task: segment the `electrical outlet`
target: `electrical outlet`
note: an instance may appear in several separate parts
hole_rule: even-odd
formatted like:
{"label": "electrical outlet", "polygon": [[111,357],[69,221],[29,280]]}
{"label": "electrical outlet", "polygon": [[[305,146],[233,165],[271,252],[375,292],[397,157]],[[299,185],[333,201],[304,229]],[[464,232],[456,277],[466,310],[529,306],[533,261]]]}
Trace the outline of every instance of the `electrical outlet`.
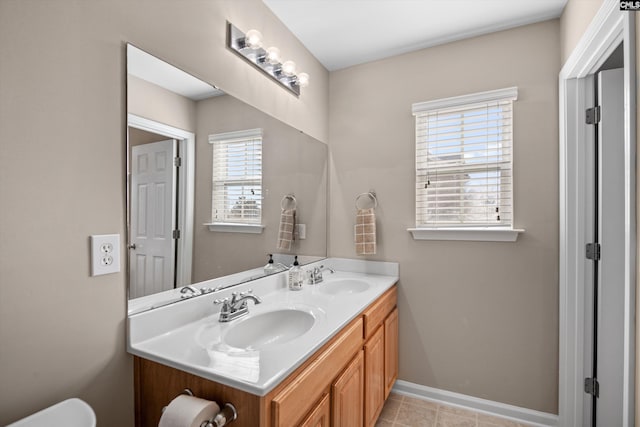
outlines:
{"label": "electrical outlet", "polygon": [[90,236],[91,242],[91,276],[96,276],[106,274],[120,272],[120,237],[117,233],[112,235],[94,235]]}

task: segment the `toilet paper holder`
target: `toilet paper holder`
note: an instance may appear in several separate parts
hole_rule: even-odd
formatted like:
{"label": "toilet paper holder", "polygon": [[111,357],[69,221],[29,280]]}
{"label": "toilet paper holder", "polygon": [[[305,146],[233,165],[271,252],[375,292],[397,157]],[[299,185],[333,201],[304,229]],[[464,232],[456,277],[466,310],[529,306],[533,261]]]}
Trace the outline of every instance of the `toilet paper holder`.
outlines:
{"label": "toilet paper holder", "polygon": [[205,421],[199,427],[221,427],[226,425],[234,421],[237,417],[237,411],[233,404],[227,402],[221,410],[211,420]]}
{"label": "toilet paper holder", "polygon": [[[203,421],[200,425],[200,427],[220,427],[224,426],[237,419],[237,411],[234,405],[227,402],[215,416],[209,420]],[[191,389],[186,388],[179,394],[181,395],[183,394],[195,397],[195,396]],[[163,413],[167,408],[166,406],[161,409]]]}

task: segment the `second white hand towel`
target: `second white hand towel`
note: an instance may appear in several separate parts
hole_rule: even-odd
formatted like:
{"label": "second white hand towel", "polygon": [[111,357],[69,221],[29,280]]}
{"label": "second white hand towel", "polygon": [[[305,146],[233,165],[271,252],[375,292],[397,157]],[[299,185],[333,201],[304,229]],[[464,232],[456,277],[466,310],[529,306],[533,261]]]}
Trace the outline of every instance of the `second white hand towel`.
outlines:
{"label": "second white hand towel", "polygon": [[375,208],[369,208],[367,209],[358,209],[356,215],[356,224],[354,227],[354,236],[356,247],[356,255],[372,255],[376,254],[377,245],[376,238],[376,225]]}

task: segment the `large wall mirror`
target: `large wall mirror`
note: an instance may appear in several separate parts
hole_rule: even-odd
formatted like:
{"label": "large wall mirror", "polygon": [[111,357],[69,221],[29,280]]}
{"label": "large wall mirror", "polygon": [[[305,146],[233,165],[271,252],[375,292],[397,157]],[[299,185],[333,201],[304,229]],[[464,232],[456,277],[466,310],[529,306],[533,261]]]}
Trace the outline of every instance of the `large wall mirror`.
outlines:
{"label": "large wall mirror", "polygon": [[[130,44],[127,48],[127,149],[129,284],[129,314],[172,303],[198,294],[183,288],[188,285],[199,291],[231,286],[264,276],[263,266],[268,262],[268,254],[274,254],[275,265],[289,265],[296,254],[303,263],[315,261],[326,256],[327,211],[327,146],[303,133]],[[282,235],[280,229],[294,209],[296,226],[292,233]]]}

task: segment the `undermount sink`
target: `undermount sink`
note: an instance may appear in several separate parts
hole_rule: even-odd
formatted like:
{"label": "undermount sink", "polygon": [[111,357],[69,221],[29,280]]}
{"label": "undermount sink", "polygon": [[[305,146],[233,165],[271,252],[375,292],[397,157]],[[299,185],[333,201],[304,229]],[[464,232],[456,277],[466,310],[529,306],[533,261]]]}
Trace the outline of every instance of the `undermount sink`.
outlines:
{"label": "undermount sink", "polygon": [[353,279],[343,279],[341,280],[337,280],[318,285],[320,292],[333,295],[340,294],[351,294],[363,292],[367,290],[371,286],[366,282],[361,280]]}
{"label": "undermount sink", "polygon": [[257,350],[274,345],[282,344],[290,341],[302,335],[311,329],[315,322],[315,319],[313,315],[305,311],[294,309],[285,309],[261,313],[243,320],[229,328],[223,339],[224,343],[232,347],[250,350]]}

